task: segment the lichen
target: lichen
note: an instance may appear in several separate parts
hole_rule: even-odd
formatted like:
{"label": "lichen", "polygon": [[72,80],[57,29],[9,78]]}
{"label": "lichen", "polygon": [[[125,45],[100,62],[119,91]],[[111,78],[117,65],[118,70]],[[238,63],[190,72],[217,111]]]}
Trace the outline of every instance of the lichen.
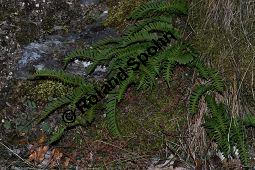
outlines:
{"label": "lichen", "polygon": [[31,90],[27,90],[27,96],[31,99],[35,101],[46,102],[51,98],[49,97],[59,97],[64,95],[72,88],[64,85],[60,82],[58,82],[50,80],[46,80],[44,81],[39,81],[35,86],[32,84],[31,83],[27,85],[27,88]]}

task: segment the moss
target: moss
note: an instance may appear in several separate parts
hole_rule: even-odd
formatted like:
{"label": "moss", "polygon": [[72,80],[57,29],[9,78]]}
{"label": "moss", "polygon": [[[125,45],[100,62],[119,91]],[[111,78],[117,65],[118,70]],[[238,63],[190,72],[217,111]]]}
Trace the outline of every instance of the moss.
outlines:
{"label": "moss", "polygon": [[129,15],[135,8],[148,1],[149,0],[123,0],[117,1],[113,0],[109,0],[108,2],[109,10],[109,15],[104,24],[106,26],[113,26],[123,28],[126,24],[127,26],[127,18]]}
{"label": "moss", "polygon": [[59,82],[48,80],[44,80],[46,81],[40,81],[35,85],[32,84],[34,83],[28,83],[26,89],[27,87],[27,96],[31,99],[37,101],[43,102],[47,102],[48,101],[50,97],[57,97],[65,95],[70,89],[70,87],[68,87]]}

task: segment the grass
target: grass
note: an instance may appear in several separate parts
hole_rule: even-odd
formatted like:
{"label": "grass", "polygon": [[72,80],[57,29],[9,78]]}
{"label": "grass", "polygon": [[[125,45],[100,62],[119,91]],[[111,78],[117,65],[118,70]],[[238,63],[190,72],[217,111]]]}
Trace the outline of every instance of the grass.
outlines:
{"label": "grass", "polygon": [[[225,80],[227,87],[227,92],[225,95],[226,99],[230,101],[233,108],[232,113],[234,115],[241,115],[245,113],[243,106],[246,105],[252,108],[252,104],[255,98],[254,87],[254,47],[251,45],[255,43],[254,35],[254,10],[252,10],[254,2],[248,0],[246,1],[239,1],[235,0],[231,1],[223,1],[217,0],[213,1],[209,0],[202,1],[194,0],[191,2],[188,21],[192,33],[189,40],[202,52],[202,56],[209,62],[207,63],[218,69],[222,74]],[[243,103],[238,101],[241,99]]]}

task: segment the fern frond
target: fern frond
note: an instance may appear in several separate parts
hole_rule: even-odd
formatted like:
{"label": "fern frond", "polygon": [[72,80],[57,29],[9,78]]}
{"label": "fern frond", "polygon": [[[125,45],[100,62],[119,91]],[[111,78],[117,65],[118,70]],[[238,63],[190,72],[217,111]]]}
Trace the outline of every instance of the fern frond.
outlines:
{"label": "fern frond", "polygon": [[64,59],[64,66],[66,67],[68,63],[69,63],[75,60],[76,59],[78,59],[86,61],[93,61],[96,57],[97,56],[99,55],[99,51],[96,49],[80,49],[73,51],[67,55]]}
{"label": "fern frond", "polygon": [[51,144],[59,140],[64,134],[64,132],[66,128],[65,126],[61,126],[57,131],[53,133],[50,139],[49,144]]}
{"label": "fern frond", "polygon": [[202,96],[208,91],[208,87],[204,85],[198,85],[192,93],[189,100],[189,112],[192,114],[196,114],[198,110],[198,108],[199,102]]}
{"label": "fern frond", "polygon": [[150,42],[153,40],[159,39],[157,38],[159,37],[155,34],[150,33],[146,32],[139,32],[137,33],[132,34],[134,35],[128,36],[123,38],[123,42],[122,47],[126,47],[131,45],[135,43],[139,43]]}
{"label": "fern frond", "polygon": [[236,145],[239,153],[239,157],[243,165],[247,167],[249,164],[249,155],[248,146],[246,142],[245,134],[245,130],[242,121],[235,119],[233,119],[233,123],[232,128],[233,138],[232,140],[236,142]]}
{"label": "fern frond", "polygon": [[251,114],[248,114],[244,116],[243,120],[243,124],[246,126],[250,126],[255,127],[255,116]]}
{"label": "fern frond", "polygon": [[223,90],[224,84],[222,79],[221,78],[221,77],[218,72],[212,69],[208,69],[208,74],[212,82],[212,84],[217,91],[219,92],[223,92]]}
{"label": "fern frond", "polygon": [[155,16],[157,17],[149,18],[145,19],[139,22],[134,24],[134,25],[127,27],[125,31],[124,29],[124,35],[127,36],[131,35],[132,34],[140,31],[147,25],[155,22],[159,22],[171,25],[172,23],[172,17],[170,16]]}
{"label": "fern frond", "polygon": [[97,43],[93,44],[93,48],[100,49],[104,49],[110,46],[111,44],[111,46],[115,46],[121,43],[121,39],[122,41],[121,37],[108,37],[104,39],[99,41],[100,42],[95,42]]}
{"label": "fern frond", "polygon": [[172,63],[176,63],[175,62],[180,64],[184,64],[184,65],[189,63],[193,61],[193,55],[186,51],[186,47],[185,45],[180,43],[176,43],[169,47],[168,47],[162,52],[158,55],[158,57],[163,58],[166,60],[167,60]]}
{"label": "fern frond", "polygon": [[70,108],[70,110],[74,111],[76,110],[76,106],[79,101],[84,97],[85,97],[85,95],[92,92],[93,90],[94,92],[93,85],[87,85],[81,84],[79,87],[75,88],[72,92],[71,102],[69,106]]}
{"label": "fern frond", "polygon": [[139,77],[139,84],[137,88],[138,89],[142,89],[146,90],[151,89],[156,85],[156,80],[157,72],[154,67],[155,66],[151,65],[149,63],[145,66],[142,65],[140,70]]}
{"label": "fern frond", "polygon": [[137,20],[143,18],[149,17],[157,15],[161,15],[165,13],[178,14],[186,14],[187,12],[187,6],[185,2],[186,1],[173,0],[175,1],[169,2],[164,1],[162,2],[153,2],[147,3],[139,7],[130,15],[129,19]]}
{"label": "fern frond", "polygon": [[132,70],[129,74],[128,72],[128,77],[125,81],[121,82],[121,84],[119,85],[117,97],[117,100],[119,103],[122,98],[123,100],[123,97],[130,84],[134,83],[135,81],[135,74]]}
{"label": "fern frond", "polygon": [[109,129],[113,135],[121,137],[122,136],[120,130],[118,126],[117,115],[116,116],[117,112],[117,97],[115,93],[111,93],[107,95],[106,100],[107,98],[106,105],[106,119]]}
{"label": "fern frond", "polygon": [[195,58],[189,65],[190,67],[194,67],[198,73],[202,78],[207,79],[209,78],[208,70],[207,66],[206,68],[203,62],[200,58]]}
{"label": "fern frond", "polygon": [[177,39],[181,38],[180,37],[180,33],[171,25],[170,24],[158,21],[158,22],[151,23],[143,27],[138,33],[162,33],[171,32],[176,38]]}
{"label": "fern frond", "polygon": [[163,69],[163,77],[167,84],[170,89],[170,81],[172,80],[174,65],[175,67],[175,63],[173,63],[168,61],[164,63],[163,67],[162,71]]}
{"label": "fern frond", "polygon": [[42,70],[38,71],[33,75],[35,79],[36,78],[50,78],[61,81],[62,82],[65,84],[70,85],[77,86],[81,84],[86,84],[85,80],[80,76],[67,73],[62,70],[50,70],[46,69],[48,70]]}
{"label": "fern frond", "polygon": [[85,114],[86,114],[85,118],[88,123],[92,123],[92,121],[93,121],[95,117],[96,109],[97,105],[92,106],[88,111],[87,110]]}
{"label": "fern frond", "polygon": [[227,158],[229,154],[231,149],[230,142],[228,141],[229,131],[230,121],[227,114],[225,107],[225,105],[221,103],[222,104],[217,104],[215,100],[212,96],[208,95],[207,94],[206,99],[207,105],[209,110],[211,114],[211,117],[207,117],[204,125],[207,129],[208,134],[211,138],[211,139],[216,141],[218,145],[220,150],[223,152],[225,157]]}

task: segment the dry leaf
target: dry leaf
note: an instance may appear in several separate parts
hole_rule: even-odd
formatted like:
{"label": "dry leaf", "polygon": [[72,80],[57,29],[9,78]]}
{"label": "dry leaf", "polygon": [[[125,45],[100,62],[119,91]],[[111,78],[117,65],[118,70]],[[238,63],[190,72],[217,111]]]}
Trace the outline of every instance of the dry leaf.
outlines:
{"label": "dry leaf", "polygon": [[46,137],[44,133],[43,133],[39,136],[38,143],[39,144],[41,144],[45,142],[46,141]]}
{"label": "dry leaf", "polygon": [[65,168],[66,167],[67,168],[69,164],[70,160],[70,158],[66,157],[66,158],[63,164]]}
{"label": "dry leaf", "polygon": [[41,162],[44,160],[44,157],[46,153],[47,152],[49,147],[47,146],[42,146],[44,147],[39,147],[38,150],[37,156],[38,154],[37,161],[38,159],[40,163]]}
{"label": "dry leaf", "polygon": [[33,152],[32,153],[29,157],[29,161],[32,161],[36,159],[37,155],[35,151]]}
{"label": "dry leaf", "polygon": [[44,157],[49,148],[48,146],[42,146],[36,149],[37,150],[32,151],[31,155],[29,157],[29,161],[33,161],[33,160],[37,162],[41,162],[43,161],[45,157]]}
{"label": "dry leaf", "polygon": [[60,151],[59,149],[53,149],[52,153],[53,157],[53,159],[57,159],[56,160],[60,159],[63,155]]}

